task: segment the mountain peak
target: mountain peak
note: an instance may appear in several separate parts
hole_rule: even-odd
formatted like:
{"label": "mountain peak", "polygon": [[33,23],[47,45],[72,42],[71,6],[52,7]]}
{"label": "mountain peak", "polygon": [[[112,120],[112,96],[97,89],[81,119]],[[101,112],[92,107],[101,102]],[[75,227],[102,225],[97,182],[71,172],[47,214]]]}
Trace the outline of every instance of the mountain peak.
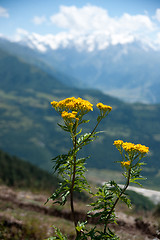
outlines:
{"label": "mountain peak", "polygon": [[40,42],[45,45],[46,51],[42,53],[36,49],[32,49],[24,44],[12,43],[2,40],[0,42],[0,46],[7,51],[12,53],[17,56],[19,56],[26,62],[28,62],[48,73],[57,79],[69,86],[74,86],[84,88],[94,88],[102,91],[115,97],[118,97],[125,101],[129,102],[160,103],[160,97],[158,91],[160,88],[159,78],[160,80],[160,72],[159,68],[160,60],[160,51],[156,51],[152,48],[148,46],[146,47],[142,46],[141,42],[137,41],[126,44],[120,44],[109,46],[105,49],[101,50],[96,49],[93,51],[88,51],[85,49],[78,49],[73,45],[63,46],[53,50],[50,46],[45,44],[45,42]]}

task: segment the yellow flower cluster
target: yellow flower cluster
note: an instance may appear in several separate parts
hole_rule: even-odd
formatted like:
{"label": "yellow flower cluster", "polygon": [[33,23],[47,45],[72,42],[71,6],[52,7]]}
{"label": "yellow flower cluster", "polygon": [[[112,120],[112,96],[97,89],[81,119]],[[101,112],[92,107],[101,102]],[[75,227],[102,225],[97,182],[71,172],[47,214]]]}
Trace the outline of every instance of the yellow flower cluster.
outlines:
{"label": "yellow flower cluster", "polygon": [[149,147],[147,147],[144,145],[131,143],[129,142],[124,142],[121,140],[116,140],[115,142],[114,140],[114,144],[117,148],[121,147],[127,152],[133,151],[143,153],[141,154],[145,154],[149,152]]}
{"label": "yellow flower cluster", "polygon": [[81,98],[70,97],[72,98],[67,98],[63,100],[59,101],[52,101],[51,104],[55,109],[57,111],[60,113],[66,125],[72,128],[72,126],[76,123],[78,123],[79,119],[83,117],[82,116],[90,111],[93,111],[93,105],[88,101]]}
{"label": "yellow flower cluster", "polygon": [[114,145],[118,147],[122,145],[123,141],[121,140],[115,140],[114,143]]}
{"label": "yellow flower cluster", "polygon": [[112,109],[113,108],[107,105],[102,104],[104,103],[99,103],[95,106],[97,106],[97,108],[105,112],[108,112],[106,111],[110,112]]}
{"label": "yellow flower cluster", "polygon": [[144,146],[146,145],[137,144],[136,146],[135,144],[135,149],[142,153],[148,153],[149,151],[149,147]]}
{"label": "yellow flower cluster", "polygon": [[135,150],[135,144],[129,142],[125,142],[123,143],[122,144],[122,148],[127,152]]}
{"label": "yellow flower cluster", "polygon": [[89,101],[85,100],[84,100],[81,98],[80,97],[76,99],[75,97],[70,97],[72,98],[67,98],[58,102],[54,101],[51,102],[52,105],[55,109],[56,110],[60,112],[65,111],[63,110],[68,111],[73,111],[87,113],[85,112],[93,111],[93,107],[91,106],[93,106]]}
{"label": "yellow flower cluster", "polygon": [[131,161],[123,161],[121,162],[122,166],[128,167],[129,165],[130,167]]}
{"label": "yellow flower cluster", "polygon": [[63,111],[61,115],[63,119],[67,120],[71,120],[74,119],[78,120],[80,119],[76,118],[77,112],[73,111],[72,112],[72,113],[64,111]]}
{"label": "yellow flower cluster", "polygon": [[[68,98],[67,98],[60,101],[52,101],[51,104],[54,108],[56,111],[60,113],[67,126],[72,127],[75,123],[78,124],[78,121],[81,121],[83,116],[84,115],[91,111],[93,111],[93,106],[90,102],[79,97],[78,98],[72,97]],[[100,113],[102,118],[105,117],[106,112],[110,113],[109,112],[112,110],[112,107],[105,105],[101,103],[98,103],[97,106],[100,110]]]}

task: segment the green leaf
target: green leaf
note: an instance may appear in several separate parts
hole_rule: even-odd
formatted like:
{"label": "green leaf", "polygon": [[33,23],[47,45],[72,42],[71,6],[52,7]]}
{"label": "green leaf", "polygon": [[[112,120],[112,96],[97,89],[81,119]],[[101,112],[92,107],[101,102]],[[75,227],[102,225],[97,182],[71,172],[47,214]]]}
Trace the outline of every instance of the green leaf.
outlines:
{"label": "green leaf", "polygon": [[79,120],[79,125],[83,123],[87,123],[91,121],[90,120],[86,120],[84,119],[80,121]]}
{"label": "green leaf", "polygon": [[59,228],[58,228],[53,225],[52,227],[55,229],[55,233],[57,236],[50,239],[47,240],[50,240],[54,239],[61,240],[67,240],[67,236],[63,235]]}
{"label": "green leaf", "polygon": [[82,129],[80,129],[80,130],[76,135],[76,136],[80,134],[82,131]]}
{"label": "green leaf", "polygon": [[67,126],[59,124],[58,122],[57,124],[58,126],[62,128],[62,130],[69,132],[70,132],[70,130]]}
{"label": "green leaf", "polygon": [[121,201],[123,201],[130,209],[131,205],[131,202],[129,198],[125,195],[123,195],[120,197]]}
{"label": "green leaf", "polygon": [[68,196],[70,192],[70,188],[69,187],[66,183],[65,181],[61,183],[60,182],[60,187],[56,189],[56,190],[47,200],[45,204],[50,200],[54,201],[53,202],[53,204],[59,203],[57,204],[64,205],[66,203],[67,197]]}

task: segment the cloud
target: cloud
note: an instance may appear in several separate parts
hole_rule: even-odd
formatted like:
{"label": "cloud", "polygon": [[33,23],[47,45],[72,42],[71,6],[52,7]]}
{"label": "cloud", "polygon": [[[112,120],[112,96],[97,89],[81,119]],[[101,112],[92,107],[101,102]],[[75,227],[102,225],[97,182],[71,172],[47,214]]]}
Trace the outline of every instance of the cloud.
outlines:
{"label": "cloud", "polygon": [[156,12],[155,17],[160,23],[160,9],[157,9]]}
{"label": "cloud", "polygon": [[46,20],[45,16],[40,16],[42,17],[36,16],[33,18],[33,23],[37,25],[39,25],[45,22],[46,22]]}
{"label": "cloud", "polygon": [[[160,45],[158,31],[157,20],[160,19],[160,9],[157,9],[156,14],[156,21],[145,14],[129,15],[131,14],[125,13],[119,17],[111,17],[106,10],[100,7],[90,5],[86,5],[81,8],[74,6],[61,6],[58,13],[55,14],[50,17],[50,22],[54,25],[59,28],[59,33],[55,34],[48,34],[43,36],[39,34],[35,33],[30,33],[24,34],[20,33],[22,38],[25,34],[28,41],[32,42],[33,46],[37,47],[39,50],[44,51],[48,46],[53,49],[61,47],[66,48],[64,47],[75,46],[78,50],[87,49],[88,51],[92,51],[95,49],[102,50],[106,48],[110,45],[125,44],[131,43],[135,41],[140,41],[145,48],[147,46],[156,49],[156,48],[160,49]],[[40,24],[46,20],[44,16],[40,17],[35,17],[34,20],[35,24]]]}
{"label": "cloud", "polygon": [[[55,14],[56,15],[51,16],[51,22],[59,27],[64,29],[75,37],[81,35],[81,42],[83,42],[82,39],[84,36],[88,36],[86,43],[93,45],[98,45],[98,49],[102,49],[111,44],[115,45],[119,43],[122,44],[129,43],[139,39],[144,35],[149,34],[155,30],[155,25],[147,15],[135,15],[133,16],[126,13],[119,17],[110,17],[108,13],[105,9],[95,6],[88,5],[81,8],[78,8],[74,6],[69,7],[67,6],[61,6],[59,13]],[[93,43],[95,40],[95,44]]]}
{"label": "cloud", "polygon": [[4,8],[0,6],[0,17],[7,18],[9,18],[9,13],[8,13],[7,9]]}
{"label": "cloud", "polygon": [[25,39],[28,34],[29,36],[29,32],[23,29],[19,28],[16,30],[16,35],[14,37],[15,42],[16,41],[21,41],[24,37]]}
{"label": "cloud", "polygon": [[94,6],[92,6],[88,5],[81,8],[78,8],[74,6],[69,7],[65,6],[61,6],[60,8],[60,12],[59,13],[52,16],[51,17],[51,22],[62,28],[64,28],[75,31],[88,32],[92,31],[97,29],[98,30],[103,28],[104,23],[106,23],[108,19],[108,16],[107,11],[101,8]]}
{"label": "cloud", "polygon": [[65,6],[61,6],[60,8],[60,12],[50,17],[52,23],[62,28],[68,29],[70,31],[78,31],[87,33],[97,31],[106,31],[110,33],[116,32],[120,30],[133,32],[139,29],[149,29],[149,30],[153,29],[153,24],[147,15],[138,15],[132,16],[126,13],[122,15],[122,16],[118,18],[114,18],[109,16],[107,10],[94,6],[88,5],[81,8],[78,8],[74,6],[69,7]]}

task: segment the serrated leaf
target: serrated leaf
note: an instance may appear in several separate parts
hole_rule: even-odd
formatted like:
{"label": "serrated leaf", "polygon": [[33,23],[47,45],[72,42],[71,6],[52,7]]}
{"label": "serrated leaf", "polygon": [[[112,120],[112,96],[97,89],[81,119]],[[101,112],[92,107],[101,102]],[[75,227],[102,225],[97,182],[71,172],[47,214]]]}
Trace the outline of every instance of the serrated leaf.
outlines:
{"label": "serrated leaf", "polygon": [[70,132],[70,130],[67,126],[59,124],[58,122],[57,124],[58,126],[62,128],[62,130],[69,132]]}

